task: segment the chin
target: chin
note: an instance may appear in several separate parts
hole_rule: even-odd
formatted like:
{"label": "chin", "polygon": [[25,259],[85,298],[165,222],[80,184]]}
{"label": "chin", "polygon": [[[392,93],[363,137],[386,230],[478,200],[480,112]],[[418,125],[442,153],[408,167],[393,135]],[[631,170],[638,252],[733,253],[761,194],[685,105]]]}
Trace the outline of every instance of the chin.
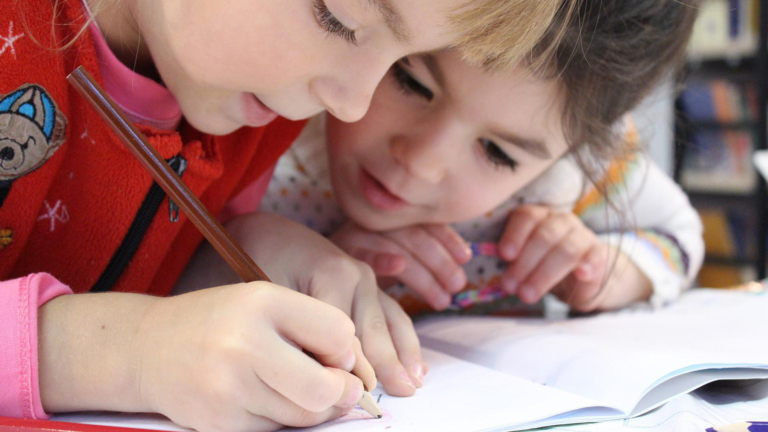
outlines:
{"label": "chin", "polygon": [[344,205],[340,205],[349,219],[357,225],[371,232],[378,232],[394,230],[413,225],[408,223],[402,223],[391,215],[384,216],[367,210],[357,211],[349,211]]}
{"label": "chin", "polygon": [[209,112],[196,111],[188,112],[182,105],[182,109],[185,121],[197,130],[206,134],[219,136],[228,135],[244,126],[232,121],[220,113],[212,114]]}

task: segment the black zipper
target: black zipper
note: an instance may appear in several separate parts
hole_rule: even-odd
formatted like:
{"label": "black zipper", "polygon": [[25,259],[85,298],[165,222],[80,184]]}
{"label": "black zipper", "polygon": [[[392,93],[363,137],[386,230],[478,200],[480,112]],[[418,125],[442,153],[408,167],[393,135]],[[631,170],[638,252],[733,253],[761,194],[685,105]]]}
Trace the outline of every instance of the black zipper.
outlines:
{"label": "black zipper", "polygon": [[[157,183],[153,182],[123,240],[99,279],[90,291],[95,292],[107,292],[112,289],[126,269],[139,247],[151,223],[158,211],[166,194]],[[187,161],[178,154],[166,161],[181,178],[187,165]],[[178,218],[178,208],[169,200],[169,212],[171,221],[175,222]]]}

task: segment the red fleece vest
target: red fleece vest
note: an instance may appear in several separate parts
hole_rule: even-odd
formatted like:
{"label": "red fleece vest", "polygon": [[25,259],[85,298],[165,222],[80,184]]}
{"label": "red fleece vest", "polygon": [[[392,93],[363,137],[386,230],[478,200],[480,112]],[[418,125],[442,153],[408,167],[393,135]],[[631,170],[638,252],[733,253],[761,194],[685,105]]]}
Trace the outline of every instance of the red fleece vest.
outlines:
{"label": "red fleece vest", "polygon": [[[129,152],[66,81],[67,73],[83,64],[97,80],[101,79],[92,40],[86,30],[69,49],[50,49],[72,40],[86,22],[81,0],[60,1],[56,12],[52,0],[0,0],[0,109],[0,281],[36,272],[48,272],[79,293],[94,289],[167,295],[203,237],[182,213],[176,223],[171,220],[168,199]],[[153,146],[178,169],[179,156],[188,164],[181,178],[214,214],[218,214],[228,200],[270,168],[298,135],[304,123],[279,119],[263,129],[243,128],[225,137],[209,136],[183,125],[178,132],[142,128]]]}

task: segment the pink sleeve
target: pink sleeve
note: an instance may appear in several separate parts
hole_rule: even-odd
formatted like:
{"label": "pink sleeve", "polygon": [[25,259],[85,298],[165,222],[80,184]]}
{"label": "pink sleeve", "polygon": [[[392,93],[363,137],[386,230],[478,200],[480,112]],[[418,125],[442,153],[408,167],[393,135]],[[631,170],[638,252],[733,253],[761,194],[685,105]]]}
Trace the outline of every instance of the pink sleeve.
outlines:
{"label": "pink sleeve", "polygon": [[257,211],[263,197],[266,192],[275,170],[275,165],[272,168],[266,171],[259,179],[243,189],[244,190],[227,203],[223,209],[219,217],[220,223],[225,223],[232,218]]}
{"label": "pink sleeve", "polygon": [[73,293],[69,288],[48,274],[40,273],[9,281],[0,281],[0,416],[20,418],[45,419],[49,416],[44,412],[39,392],[38,371],[37,309],[50,300],[58,296]]}

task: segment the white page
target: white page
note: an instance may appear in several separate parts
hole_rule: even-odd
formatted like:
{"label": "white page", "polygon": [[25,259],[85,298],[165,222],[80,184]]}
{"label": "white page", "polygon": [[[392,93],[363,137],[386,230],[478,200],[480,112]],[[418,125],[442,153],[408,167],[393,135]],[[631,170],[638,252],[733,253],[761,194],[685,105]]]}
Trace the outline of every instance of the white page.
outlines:
{"label": "white page", "polygon": [[709,386],[692,394],[681,395],[658,409],[644,415],[630,419],[605,422],[596,424],[558,426],[545,429],[550,432],[702,432],[709,427],[730,424],[746,420],[757,421],[768,421],[768,379],[736,386]]}
{"label": "white page", "polygon": [[698,290],[684,295],[678,303],[656,312],[643,308],[588,318],[557,321],[476,317],[437,319],[417,324],[423,346],[478,364],[538,383],[582,395],[628,412],[652,386],[681,373],[714,367],[768,367],[768,343],[756,343],[768,340],[768,295],[710,290]]}
{"label": "white page", "polygon": [[[385,414],[383,419],[372,419],[364,411],[357,409],[345,418],[306,430],[316,431],[439,432],[461,432],[503,430],[514,430],[515,426],[567,412],[593,406],[595,402],[579,396],[566,393],[475,365],[426,349],[423,356],[430,364],[430,371],[426,377],[425,385],[411,398],[397,398],[383,395],[378,404]],[[605,409],[600,411],[606,415],[619,415],[616,410]],[[373,395],[378,398],[382,392],[378,388]]]}

